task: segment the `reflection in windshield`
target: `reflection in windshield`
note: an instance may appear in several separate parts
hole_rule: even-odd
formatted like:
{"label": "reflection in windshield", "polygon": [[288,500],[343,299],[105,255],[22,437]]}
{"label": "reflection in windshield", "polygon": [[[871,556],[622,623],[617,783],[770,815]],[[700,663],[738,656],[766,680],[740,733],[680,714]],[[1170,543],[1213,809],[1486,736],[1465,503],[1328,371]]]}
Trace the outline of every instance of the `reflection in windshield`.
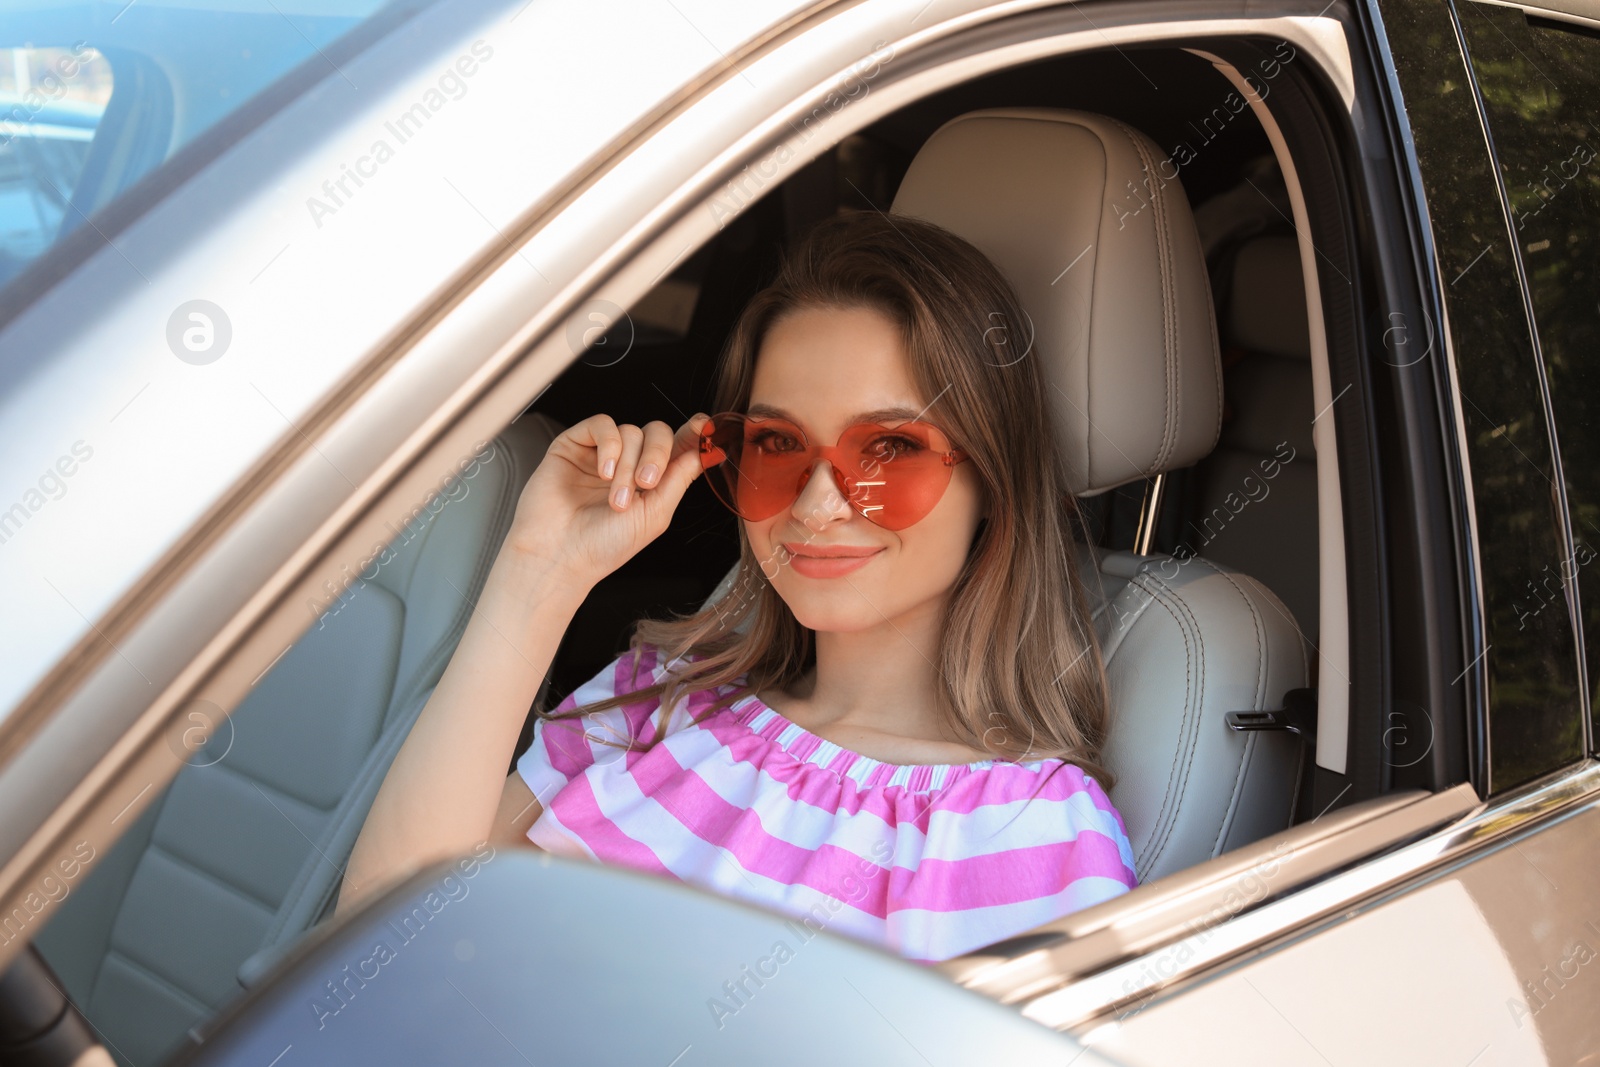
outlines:
{"label": "reflection in windshield", "polygon": [[96,216],[142,178],[303,62],[321,63],[338,76],[325,50],[339,37],[377,12],[381,0],[141,0],[137,3],[8,4],[0,19],[0,293],[69,233],[97,221]]}
{"label": "reflection in windshield", "polygon": [[7,282],[54,241],[84,169],[90,146],[112,91],[111,66],[99,52],[80,41],[67,48],[11,48],[0,54],[0,286]]}

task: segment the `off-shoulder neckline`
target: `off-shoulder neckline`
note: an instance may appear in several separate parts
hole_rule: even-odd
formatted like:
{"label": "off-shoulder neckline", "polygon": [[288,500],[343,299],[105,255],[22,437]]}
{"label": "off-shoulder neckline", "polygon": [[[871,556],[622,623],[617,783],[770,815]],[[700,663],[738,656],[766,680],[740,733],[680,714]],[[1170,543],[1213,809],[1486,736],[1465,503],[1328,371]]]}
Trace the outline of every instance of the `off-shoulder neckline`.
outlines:
{"label": "off-shoulder neckline", "polygon": [[[797,759],[835,770],[865,785],[875,777],[887,777],[894,784],[909,784],[918,777],[934,785],[948,782],[952,775],[963,776],[998,766],[1014,766],[1036,772],[1048,766],[1066,762],[1058,757],[1049,757],[1028,761],[1013,761],[997,758],[961,763],[922,763],[902,764],[874,758],[832,742],[796,723],[752,692],[733,700],[727,710],[737,721],[769,739]],[[730,683],[728,689],[733,690],[741,686]]]}

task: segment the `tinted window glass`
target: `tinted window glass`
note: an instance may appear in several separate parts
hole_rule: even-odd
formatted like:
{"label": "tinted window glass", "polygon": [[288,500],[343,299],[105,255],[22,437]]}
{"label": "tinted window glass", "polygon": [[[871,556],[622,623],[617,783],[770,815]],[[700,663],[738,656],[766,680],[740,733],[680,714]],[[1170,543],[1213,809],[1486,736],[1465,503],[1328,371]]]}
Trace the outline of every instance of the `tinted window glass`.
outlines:
{"label": "tinted window glass", "polygon": [[[1564,557],[1562,530],[1553,502],[1555,469],[1530,328],[1507,235],[1507,221],[1448,5],[1429,0],[1391,0],[1382,11],[1421,170],[1456,370],[1480,556],[1485,629],[1481,649],[1459,683],[1480,669],[1486,673],[1488,789],[1497,793],[1582,757],[1583,737],[1576,641],[1571,619],[1563,609],[1520,614],[1529,583]],[[1479,4],[1463,3],[1462,20],[1476,19]],[[1486,10],[1522,16],[1502,7]]]}
{"label": "tinted window glass", "polygon": [[0,15],[0,291],[63,237],[84,225],[90,225],[121,193],[309,57],[329,63],[328,74],[339,76],[325,51],[332,42],[379,9],[383,0],[143,0],[125,5],[37,1],[6,4]]}
{"label": "tinted window glass", "polygon": [[1566,586],[1576,578],[1581,595],[1592,714],[1600,710],[1594,696],[1600,689],[1600,444],[1600,129],[1600,33],[1569,23],[1526,18],[1518,10],[1463,4],[1461,14],[1513,211],[1514,229],[1529,283],[1552,399],[1573,531],[1574,551],[1527,578],[1517,604],[1518,618],[1526,624],[1540,614],[1568,612]]}
{"label": "tinted window glass", "polygon": [[98,51],[83,44],[77,49],[16,47],[0,53],[0,286],[53,242],[82,174],[95,131],[103,117],[112,88],[111,66]]}

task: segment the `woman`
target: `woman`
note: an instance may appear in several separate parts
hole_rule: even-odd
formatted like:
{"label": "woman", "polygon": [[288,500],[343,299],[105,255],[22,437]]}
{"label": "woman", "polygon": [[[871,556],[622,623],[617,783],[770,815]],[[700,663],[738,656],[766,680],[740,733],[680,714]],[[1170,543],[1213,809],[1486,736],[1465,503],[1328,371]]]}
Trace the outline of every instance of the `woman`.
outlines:
{"label": "woman", "polygon": [[[714,415],[635,427],[598,414],[559,434],[528,483],[473,617],[444,675],[384,780],[351,858],[339,908],[413,866],[483,843],[522,843],[660,873],[769,907],[924,962],[948,959],[1124,892],[1136,884],[1131,848],[1098,757],[1108,724],[1106,676],[1071,550],[1075,503],[1048,426],[1042,371],[1008,332],[1024,319],[1008,281],[974,246],[924,220],[869,212],[844,214],[817,225],[737,320],[722,359]],[[503,784],[498,780],[567,625],[590,589],[664,531],[689,484],[705,470],[718,497],[741,517],[740,579],[720,602],[688,618],[637,621],[629,650],[536,722],[533,743]]]}

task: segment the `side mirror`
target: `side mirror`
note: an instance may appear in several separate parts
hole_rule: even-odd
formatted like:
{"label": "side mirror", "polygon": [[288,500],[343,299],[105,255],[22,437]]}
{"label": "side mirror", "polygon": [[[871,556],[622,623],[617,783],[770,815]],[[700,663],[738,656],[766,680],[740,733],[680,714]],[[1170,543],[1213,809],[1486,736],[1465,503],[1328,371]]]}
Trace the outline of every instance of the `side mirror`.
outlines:
{"label": "side mirror", "polygon": [[820,1062],[965,1063],[1099,1067],[1107,1062],[1073,1041],[916,963],[826,930],[835,914],[819,903],[813,918],[793,919],[661,876],[520,848],[498,851],[484,844],[472,856],[431,865],[351,914],[315,927],[173,1060],[173,1065],[268,1065],[292,1048],[295,1063],[576,1062],[809,1065]]}

